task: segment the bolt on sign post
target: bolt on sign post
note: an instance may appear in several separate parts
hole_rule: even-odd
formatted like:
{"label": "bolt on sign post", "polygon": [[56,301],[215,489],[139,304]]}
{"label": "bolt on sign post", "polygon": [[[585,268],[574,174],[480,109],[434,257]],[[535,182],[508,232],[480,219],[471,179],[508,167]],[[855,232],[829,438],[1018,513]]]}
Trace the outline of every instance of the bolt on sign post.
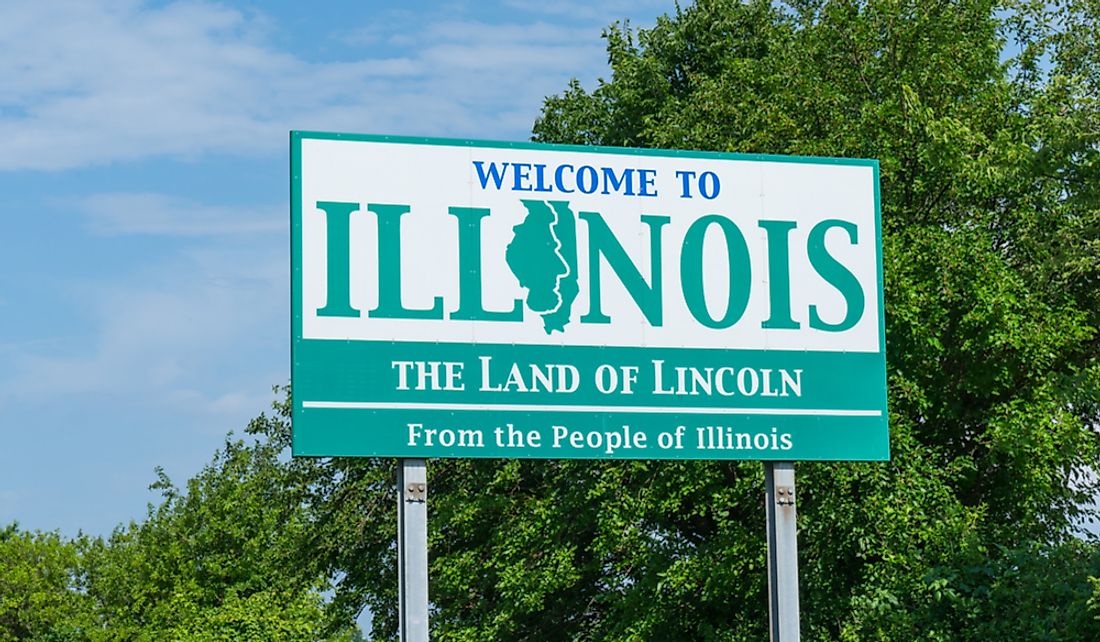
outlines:
{"label": "bolt on sign post", "polygon": [[[874,160],[792,157],[291,132],[293,454],[308,456],[383,456],[416,461],[438,457],[637,459],[750,459],[773,463],[803,460],[888,460],[878,164]],[[776,539],[793,543],[793,469],[769,464],[769,515],[789,513],[791,532]],[[402,501],[425,503],[427,486],[401,489]],[[793,630],[782,641],[797,640],[797,611]]]}

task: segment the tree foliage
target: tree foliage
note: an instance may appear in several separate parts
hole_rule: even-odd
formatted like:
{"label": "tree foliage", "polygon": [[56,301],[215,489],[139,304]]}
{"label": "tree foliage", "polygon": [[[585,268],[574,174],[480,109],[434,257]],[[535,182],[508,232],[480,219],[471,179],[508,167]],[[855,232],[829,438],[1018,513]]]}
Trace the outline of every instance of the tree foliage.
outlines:
{"label": "tree foliage", "polygon": [[[881,165],[887,350],[892,460],[884,463],[799,463],[799,535],[804,639],[852,641],[1100,640],[1100,542],[1074,534],[1077,521],[1098,490],[1100,403],[1100,5],[1094,0],[992,2],[698,0],[640,31],[619,23],[606,30],[611,76],[589,91],[575,81],[545,103],[533,137],[543,142],[877,158]],[[364,604],[373,614],[375,639],[394,639],[396,629],[395,469],[388,459],[290,459],[289,398],[248,426],[260,443],[230,442],[183,491],[161,477],[164,503],[106,540],[0,530],[0,640],[316,639],[344,635]],[[762,466],[752,462],[434,460],[429,464],[430,562],[433,640],[762,640],[767,634]]]}
{"label": "tree foliage", "polygon": [[85,604],[79,592],[79,554],[76,546],[56,533],[33,533],[19,530],[17,523],[0,528],[0,642],[30,641],[41,642],[66,640],[73,631],[79,627],[86,613]]}
{"label": "tree foliage", "polygon": [[116,530],[108,540],[91,540],[86,544],[83,556],[88,596],[94,604],[96,628],[90,637],[94,641],[129,640],[315,640],[322,624],[322,601],[319,593],[325,579],[309,565],[300,564],[297,554],[311,525],[300,503],[286,485],[276,449],[263,444],[246,446],[242,441],[229,440],[206,468],[179,490],[161,471],[153,487],[163,493],[164,501],[150,511],[145,521]]}
{"label": "tree foliage", "polygon": [[163,492],[163,501],[151,507],[144,521],[117,528],[108,538],[82,536],[69,541],[54,533],[24,533],[11,526],[0,531],[0,641],[46,642],[151,642],[189,640],[201,642],[355,640],[358,632],[350,618],[332,620],[325,616],[323,593],[330,580],[305,553],[311,522],[302,496],[288,477],[277,446],[229,439],[211,462],[181,490],[161,471],[152,487]]}
{"label": "tree foliage", "polygon": [[[888,463],[799,464],[803,629],[808,640],[1098,639],[1100,631],[1087,609],[1097,546],[1073,539],[1075,520],[1096,492],[1100,397],[1100,6],[1093,2],[750,1],[700,0],[639,31],[620,23],[606,30],[611,76],[589,92],[576,82],[547,100],[533,136],[543,142],[877,158],[881,164],[888,379],[893,459]],[[762,476],[759,464],[728,462],[561,462],[433,461],[430,466],[433,635],[439,640],[760,640],[766,636]],[[382,639],[394,633],[393,468],[388,461],[318,460],[296,464],[313,486],[323,556],[344,575],[334,608],[370,603]],[[284,430],[274,418],[264,427],[274,436]]]}

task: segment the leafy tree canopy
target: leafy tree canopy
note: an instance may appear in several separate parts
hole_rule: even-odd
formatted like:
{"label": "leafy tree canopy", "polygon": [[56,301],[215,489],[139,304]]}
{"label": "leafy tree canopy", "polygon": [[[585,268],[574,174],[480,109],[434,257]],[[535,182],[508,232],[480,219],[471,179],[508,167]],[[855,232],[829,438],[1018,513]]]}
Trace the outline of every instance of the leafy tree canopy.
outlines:
{"label": "leafy tree canopy", "polygon": [[150,511],[145,521],[117,529],[107,540],[94,539],[84,542],[83,559],[88,596],[94,606],[95,626],[88,637],[93,641],[134,640],[198,640],[212,642],[236,640],[315,640],[322,625],[322,577],[309,565],[298,564],[297,551],[311,524],[293,492],[287,491],[276,449],[262,444],[251,446],[230,439],[207,467],[180,490],[161,471],[153,488],[161,490],[165,500]]}
{"label": "leafy tree canopy", "polygon": [[[533,138],[548,142],[877,158],[881,163],[886,322],[892,461],[884,463],[803,463],[798,466],[803,633],[806,640],[1100,640],[1100,543],[1074,535],[1075,524],[1098,489],[1100,402],[1100,4],[1093,0],[995,2],[698,0],[641,31],[619,23],[606,30],[611,76],[589,91],[575,82],[546,101]],[[289,459],[289,399],[249,425],[261,443],[230,442],[182,491],[161,478],[165,499],[143,522],[119,529],[106,541],[0,529],[0,640],[318,639],[343,635],[364,604],[373,612],[377,640],[395,636],[396,575],[394,462],[386,459]],[[429,464],[433,640],[759,640],[767,638],[762,469],[753,462],[610,462],[438,460]]]}
{"label": "leafy tree canopy", "polygon": [[76,546],[55,533],[32,533],[19,530],[17,523],[0,528],[0,642],[63,640],[78,626],[87,611],[79,592],[79,556]]}
{"label": "leafy tree canopy", "polygon": [[[1100,391],[1100,4],[1089,2],[758,1],[700,0],[641,30],[616,24],[606,30],[611,76],[589,91],[576,82],[548,100],[534,128],[535,141],[876,158],[881,162],[889,393],[893,459],[888,463],[800,464],[800,536],[805,636],[810,640],[1097,639],[1100,631],[1087,610],[1089,573],[1096,573],[1096,548],[1071,536],[1082,508],[1096,491]],[[761,465],[732,462],[451,461],[431,462],[431,567],[435,640],[761,640],[767,635]],[[394,634],[393,463],[385,460],[319,460],[294,463],[316,493],[318,551],[343,577],[333,608],[372,607],[379,636]],[[286,428],[276,416],[258,429],[282,440]],[[1002,609],[1030,619],[1022,629]]]}
{"label": "leafy tree canopy", "polygon": [[311,519],[297,485],[289,480],[277,447],[229,439],[210,464],[179,489],[160,471],[153,487],[162,491],[164,500],[150,509],[144,521],[117,528],[109,538],[81,536],[69,541],[54,533],[26,533],[12,525],[0,530],[0,642],[152,642],[186,640],[199,642],[357,640],[359,632],[350,618],[332,619],[325,616],[323,592],[329,585],[328,578],[306,554]]}

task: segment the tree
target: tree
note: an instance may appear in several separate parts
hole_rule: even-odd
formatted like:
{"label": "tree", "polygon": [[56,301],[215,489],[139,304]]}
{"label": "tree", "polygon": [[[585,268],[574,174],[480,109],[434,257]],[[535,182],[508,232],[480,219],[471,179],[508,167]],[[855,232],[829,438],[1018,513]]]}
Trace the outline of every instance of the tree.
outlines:
{"label": "tree", "polygon": [[[589,93],[576,82],[547,100],[533,137],[545,142],[879,158],[881,168],[892,461],[888,463],[799,464],[803,628],[808,640],[1098,639],[1100,630],[1085,614],[1097,545],[1073,540],[1074,522],[1098,487],[1092,475],[1100,460],[1100,58],[1100,6],[1093,2],[748,1],[700,0],[641,31],[617,24],[606,31],[612,76]],[[766,637],[762,481],[759,464],[728,462],[518,462],[448,460],[431,462],[431,568],[436,640],[758,640]],[[394,633],[393,465],[386,460],[293,461],[294,473],[313,489],[314,550],[341,579],[332,608],[348,612],[369,603],[381,639]],[[285,444],[285,417],[253,425]],[[1014,628],[1018,614],[1061,629]]]}
{"label": "tree", "polygon": [[79,591],[79,555],[76,546],[56,533],[27,532],[19,530],[16,523],[0,529],[0,642],[29,640],[41,642],[51,641],[78,640],[82,625],[86,624],[86,603]]}
{"label": "tree", "polygon": [[312,526],[302,486],[292,475],[293,468],[280,459],[283,445],[229,439],[209,464],[180,490],[160,470],[152,487],[163,492],[163,502],[150,507],[145,520],[118,527],[108,539],[82,535],[71,541],[55,533],[22,532],[14,524],[0,529],[0,642],[84,642],[188,640],[212,642],[286,640],[349,642],[363,639],[351,617],[326,617],[323,591],[331,584],[325,569],[311,554]]}
{"label": "tree", "polygon": [[195,640],[199,641],[282,640],[312,641],[324,638],[323,632],[354,629],[352,621],[329,623],[324,618],[321,592],[327,585],[326,577],[300,553],[312,527],[295,486],[287,481],[277,448],[259,443],[248,445],[239,440],[227,440],[223,449],[183,490],[176,488],[161,470],[153,487],[163,491],[164,501],[151,509],[145,521],[117,529],[108,539],[88,539],[83,543],[82,554],[87,598],[93,603],[95,626],[88,631],[88,639],[94,642],[116,640]]}
{"label": "tree", "polygon": [[[1049,9],[1045,3],[910,3],[894,2],[774,3],[701,2],[637,36],[619,27],[607,32],[614,78],[589,94],[573,84],[564,96],[550,98],[535,128],[536,140],[878,158],[882,166],[887,322],[892,418],[927,448],[938,450],[942,466],[960,465],[970,471],[956,492],[989,512],[986,525],[1006,525],[1020,539],[1055,536],[1092,488],[1069,483],[1095,462],[1097,408],[1100,239],[1098,176],[1097,5],[1073,2]],[[1000,61],[1010,37],[1021,53],[1007,62]]]}

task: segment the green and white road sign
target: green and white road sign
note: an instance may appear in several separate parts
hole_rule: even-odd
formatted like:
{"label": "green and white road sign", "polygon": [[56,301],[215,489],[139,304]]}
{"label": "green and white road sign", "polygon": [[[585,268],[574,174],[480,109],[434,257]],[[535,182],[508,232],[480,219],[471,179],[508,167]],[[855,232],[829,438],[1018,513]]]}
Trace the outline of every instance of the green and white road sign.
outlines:
{"label": "green and white road sign", "polygon": [[888,456],[878,165],[872,160],[788,157],[292,132],[292,365],[294,454],[323,456],[884,460]]}

